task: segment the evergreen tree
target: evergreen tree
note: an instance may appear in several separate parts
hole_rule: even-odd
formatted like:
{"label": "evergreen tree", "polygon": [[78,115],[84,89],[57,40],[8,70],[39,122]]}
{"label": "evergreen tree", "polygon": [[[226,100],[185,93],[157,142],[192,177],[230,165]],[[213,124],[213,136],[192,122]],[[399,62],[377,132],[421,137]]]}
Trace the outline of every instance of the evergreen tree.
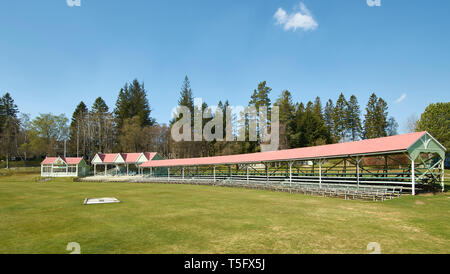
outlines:
{"label": "evergreen tree", "polygon": [[[248,105],[254,107],[255,106],[257,118],[261,107],[267,107],[267,122],[270,122],[271,118],[271,101],[269,95],[272,89],[266,85],[266,81],[261,81],[263,82],[258,83],[258,87],[254,90]],[[261,133],[260,122],[262,121],[257,121],[257,129],[256,127],[257,139],[259,141],[253,142],[255,141],[249,141],[246,145],[246,152],[256,152],[260,150],[259,146],[261,142]],[[246,117],[246,126],[248,130],[246,130],[246,136],[249,136],[248,128],[250,122],[248,114]]]}
{"label": "evergreen tree", "polygon": [[360,138],[360,137],[362,130],[360,114],[361,115],[359,104],[355,95],[352,95],[348,103],[347,115],[348,127],[351,136],[351,140],[354,141]]}
{"label": "evergreen tree", "polygon": [[333,130],[337,137],[338,135],[340,140],[341,141],[345,141],[345,139],[347,135],[348,123],[347,119],[348,115],[347,116],[348,103],[343,94],[342,92],[336,102],[336,105],[334,109],[333,116],[334,130]]}
{"label": "evergreen tree", "polygon": [[322,106],[321,102],[320,97],[317,96],[315,99],[314,103],[312,107],[313,113],[323,121],[323,117]]}
{"label": "evergreen tree", "polygon": [[84,102],[82,100],[77,106],[73,114],[71,119],[71,123],[69,129],[69,146],[68,144],[69,153],[78,157],[83,156],[89,156],[87,152],[87,141],[88,143],[87,136],[87,128],[88,110]]}
{"label": "evergreen tree", "polygon": [[98,152],[111,152],[116,141],[115,134],[113,118],[105,101],[99,96],[95,101],[91,109],[90,114],[90,118],[93,132],[92,136],[93,150],[92,155]]}
{"label": "evergreen tree", "polygon": [[95,101],[91,109],[91,112],[98,114],[104,114],[108,113],[109,109],[109,108],[104,100],[100,97],[98,97]]}
{"label": "evergreen tree", "polygon": [[367,105],[364,123],[364,138],[368,139],[373,138],[383,137],[387,136],[388,119],[387,104],[382,98],[379,98],[373,93],[370,97]]}
{"label": "evergreen tree", "polygon": [[129,96],[130,94],[129,103],[128,118],[133,118],[134,116],[138,116],[140,121],[140,126],[142,127],[147,126],[151,126],[155,124],[155,120],[150,117],[151,111],[147,97],[147,93],[144,87],[144,83],[140,84],[136,78],[129,86]]}
{"label": "evergreen tree", "polygon": [[20,122],[17,116],[19,112],[17,106],[9,93],[7,93],[0,98],[0,152],[5,156],[6,162],[6,167],[9,168],[9,159],[13,154],[17,153],[18,147],[17,139],[20,126]]}
{"label": "evergreen tree", "polygon": [[193,117],[194,111],[194,100],[189,79],[187,75],[186,75],[184,80],[182,86],[180,93],[180,97],[178,101],[178,105],[181,106],[186,106],[191,112],[191,117]]}
{"label": "evergreen tree", "polygon": [[7,121],[8,118],[15,119],[17,119],[18,111],[19,113],[18,108],[10,94],[11,93],[5,93],[0,99],[0,132],[1,132],[4,125]]}
{"label": "evergreen tree", "polygon": [[151,110],[147,97],[147,93],[145,89],[144,84],[140,84],[138,80],[136,79],[129,84],[126,84],[120,91],[116,103],[116,107],[114,112],[119,133],[122,127],[124,119],[128,119],[138,115],[140,124],[141,127],[155,125],[155,120],[150,116]]}
{"label": "evergreen tree", "polygon": [[378,99],[374,92],[372,93],[367,104],[366,108],[366,112],[364,122],[364,138],[366,139],[373,138],[377,135],[376,124],[376,106]]}
{"label": "evergreen tree", "polygon": [[279,107],[279,113],[280,135],[280,148],[283,149],[290,148],[290,140],[294,132],[295,124],[295,107],[292,101],[291,93],[287,90],[282,92],[282,93],[275,103],[274,105]]}
{"label": "evergreen tree", "polygon": [[316,103],[308,102],[306,107],[307,108],[303,109],[303,104],[300,104],[297,113],[297,119],[296,132],[294,135],[294,139],[295,147],[300,147],[320,145],[326,144],[331,142],[331,138],[329,130],[321,117],[318,113],[317,102],[316,99]]}
{"label": "evergreen tree", "polygon": [[116,107],[114,111],[117,127],[119,132],[123,125],[124,118],[125,119],[130,118],[129,110],[130,106],[130,94],[128,90],[128,83],[126,83],[124,87],[119,91],[119,94],[116,103]]}
{"label": "evergreen tree", "polygon": [[334,130],[335,129],[333,116],[334,114],[334,105],[332,100],[330,99],[329,99],[326,104],[324,110],[324,122],[326,126],[327,126],[330,132],[330,135],[333,141],[331,142],[335,142],[338,138],[335,133]]}
{"label": "evergreen tree", "polygon": [[303,147],[304,145],[303,133],[302,132],[303,121],[305,118],[305,109],[304,105],[301,101],[299,104],[296,104],[295,115],[295,120],[293,128],[293,131],[290,138],[290,145],[292,148]]}
{"label": "evergreen tree", "polygon": [[[194,136],[194,121],[195,115],[194,117],[195,112],[194,99],[193,93],[191,87],[190,81],[187,75],[186,75],[183,81],[178,101],[178,106],[188,107],[191,115],[190,120],[191,118],[191,140]],[[181,158],[190,157],[194,157],[198,151],[196,151],[196,145],[193,145],[193,143],[184,141],[174,142],[171,138],[169,144],[173,152],[176,156]],[[176,122],[182,119],[182,113],[176,113],[174,118],[170,122],[170,127]]]}
{"label": "evergreen tree", "polygon": [[386,101],[385,101],[381,98],[379,98],[376,105],[376,122],[377,136],[375,137],[383,137],[387,136],[388,118],[388,107]]}
{"label": "evergreen tree", "polygon": [[[254,90],[252,96],[251,94],[251,99],[249,102],[249,106],[254,106],[258,112],[259,108],[263,106],[266,106],[268,110],[268,114],[270,113],[270,109],[271,101],[269,97],[269,95],[272,89],[270,87],[266,86],[266,81],[261,81],[258,85],[257,89]],[[268,119],[270,119],[270,115],[268,115]]]}

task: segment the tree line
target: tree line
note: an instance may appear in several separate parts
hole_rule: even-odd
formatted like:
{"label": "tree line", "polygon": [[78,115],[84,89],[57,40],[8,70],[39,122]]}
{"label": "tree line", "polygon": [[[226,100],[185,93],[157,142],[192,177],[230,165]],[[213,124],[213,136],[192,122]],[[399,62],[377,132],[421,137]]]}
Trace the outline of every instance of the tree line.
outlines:
{"label": "tree line", "polygon": [[[249,115],[233,115],[230,120],[226,120],[226,109],[232,104],[227,100],[217,102],[217,110],[213,113],[206,102],[199,106],[194,105],[194,96],[189,79],[186,75],[182,84],[177,105],[186,106],[193,114],[195,109],[201,107],[201,111],[210,113],[201,117],[202,128],[219,113],[223,118],[223,128],[211,131],[222,130],[226,137],[226,122],[241,124],[246,130],[246,141],[240,142],[234,140],[238,132],[232,132],[233,140],[218,140],[208,141],[204,140],[175,142],[170,136],[171,127],[182,117],[178,114],[167,125],[158,123],[151,115],[152,110],[148,98],[148,93],[143,84],[136,79],[124,85],[119,91],[114,109],[110,109],[102,97],[98,97],[90,108],[82,101],[76,107],[70,120],[64,114],[56,115],[49,113],[40,114],[32,120],[28,114],[20,112],[10,93],[5,93],[0,99],[0,150],[2,158],[7,161],[12,158],[26,160],[31,158],[40,159],[46,155],[51,156],[62,155],[83,157],[89,160],[97,153],[156,151],[168,158],[180,158],[248,153],[260,151],[261,141],[248,141]],[[323,107],[320,96],[313,101],[303,102],[294,102],[290,91],[284,89],[273,104],[270,99],[271,88],[263,81],[256,86],[249,99],[248,105],[258,109],[265,106],[268,110],[269,116],[273,106],[279,107],[280,134],[279,138],[280,142],[279,149],[303,147],[396,135],[398,128],[396,120],[389,114],[387,101],[372,93],[362,113],[357,97],[353,94],[347,99],[342,92],[336,100],[328,99]],[[450,102],[429,105],[419,119],[411,122],[411,130],[427,130],[447,147],[449,147],[450,117]],[[191,116],[191,129],[194,135],[194,117]]]}

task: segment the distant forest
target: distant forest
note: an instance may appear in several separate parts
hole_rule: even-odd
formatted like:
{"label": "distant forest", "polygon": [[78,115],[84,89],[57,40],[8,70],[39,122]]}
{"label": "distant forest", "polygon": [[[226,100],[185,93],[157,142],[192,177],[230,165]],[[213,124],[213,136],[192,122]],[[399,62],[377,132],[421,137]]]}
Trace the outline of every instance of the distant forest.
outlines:
{"label": "distant forest", "polygon": [[[0,99],[0,153],[3,160],[18,160],[41,159],[46,156],[64,155],[64,147],[68,156],[78,156],[90,160],[96,153],[157,151],[166,158],[182,158],[256,152],[260,150],[260,142],[216,141],[174,142],[170,136],[171,127],[180,117],[175,118],[167,124],[157,122],[152,116],[148,90],[136,79],[120,88],[114,108],[110,108],[100,96],[90,108],[82,100],[76,107],[70,120],[64,114],[58,115],[46,113],[31,119],[30,115],[20,111],[10,93],[6,92]],[[275,102],[271,102],[269,96],[272,90],[264,80],[257,85],[248,101],[248,106],[253,106],[257,109],[264,106],[270,110],[273,106],[279,106],[280,134],[280,149],[303,147],[388,136],[397,134],[398,124],[389,114],[387,102],[372,92],[363,112],[357,98],[354,94],[346,99],[342,92],[334,102],[331,98],[323,102],[319,96],[312,102],[293,102],[291,92],[287,90],[283,90]],[[408,131],[416,131],[427,130],[445,146],[450,148],[450,102],[443,102],[429,105],[420,117],[411,117],[408,122]],[[182,84],[177,105],[188,107],[193,113],[194,107],[194,95],[187,75]],[[231,103],[227,100],[217,102],[218,110],[223,112]],[[208,110],[208,105],[203,102],[202,111]],[[203,118],[204,125],[212,118]],[[239,118],[233,116],[233,121]],[[224,131],[226,122],[224,118]]]}

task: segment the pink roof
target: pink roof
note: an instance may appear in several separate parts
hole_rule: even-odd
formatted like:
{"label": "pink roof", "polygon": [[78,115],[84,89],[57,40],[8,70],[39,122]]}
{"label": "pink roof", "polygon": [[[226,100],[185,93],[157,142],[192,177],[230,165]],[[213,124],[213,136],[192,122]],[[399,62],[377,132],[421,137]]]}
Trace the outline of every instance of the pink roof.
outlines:
{"label": "pink roof", "polygon": [[113,163],[116,158],[118,154],[119,153],[114,153],[110,154],[98,154],[100,158],[103,163]]}
{"label": "pink roof", "polygon": [[157,152],[144,152],[145,155],[148,160],[150,161],[156,156]]}
{"label": "pink roof", "polygon": [[[138,160],[142,153],[121,153],[120,154],[126,163],[136,163]],[[114,161],[118,155],[119,153],[114,153],[110,154],[98,154],[100,158],[103,163],[114,163]],[[144,152],[145,157],[150,160],[158,153],[155,152]]]}
{"label": "pink roof", "polygon": [[178,159],[151,161],[145,163],[140,166],[145,167],[157,167],[180,166],[223,164],[248,163],[285,160],[304,160],[316,158],[320,158],[337,157],[347,155],[358,155],[376,153],[400,151],[404,151],[421,138],[427,132],[417,132],[406,134],[379,138],[350,142],[292,149],[267,152],[263,152],[247,154],[221,156],[197,158]]}
{"label": "pink roof", "polygon": [[[59,157],[68,164],[72,165],[76,165],[80,163],[83,158],[69,157]],[[41,164],[45,164],[48,165],[53,163],[59,158],[57,157],[46,157]]]}
{"label": "pink roof", "polygon": [[136,163],[141,155],[143,153],[121,153],[121,154],[123,158],[126,163]]}

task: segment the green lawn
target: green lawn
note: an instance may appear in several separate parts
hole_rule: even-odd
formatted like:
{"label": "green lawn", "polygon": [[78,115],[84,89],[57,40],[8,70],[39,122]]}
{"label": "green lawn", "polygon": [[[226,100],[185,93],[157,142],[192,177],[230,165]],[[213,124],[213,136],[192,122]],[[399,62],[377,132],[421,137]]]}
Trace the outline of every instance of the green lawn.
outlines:
{"label": "green lawn", "polygon": [[[369,242],[379,242],[382,253],[450,253],[450,197],[448,193],[436,195],[407,196],[386,202],[348,201],[337,199],[255,190],[204,186],[124,183],[75,183],[65,180],[42,183],[33,182],[37,173],[24,172],[0,176],[0,253],[69,253],[66,249],[67,242],[80,242],[82,253],[368,253],[366,247]],[[100,205],[81,205],[85,197],[117,197],[123,203]]]}

